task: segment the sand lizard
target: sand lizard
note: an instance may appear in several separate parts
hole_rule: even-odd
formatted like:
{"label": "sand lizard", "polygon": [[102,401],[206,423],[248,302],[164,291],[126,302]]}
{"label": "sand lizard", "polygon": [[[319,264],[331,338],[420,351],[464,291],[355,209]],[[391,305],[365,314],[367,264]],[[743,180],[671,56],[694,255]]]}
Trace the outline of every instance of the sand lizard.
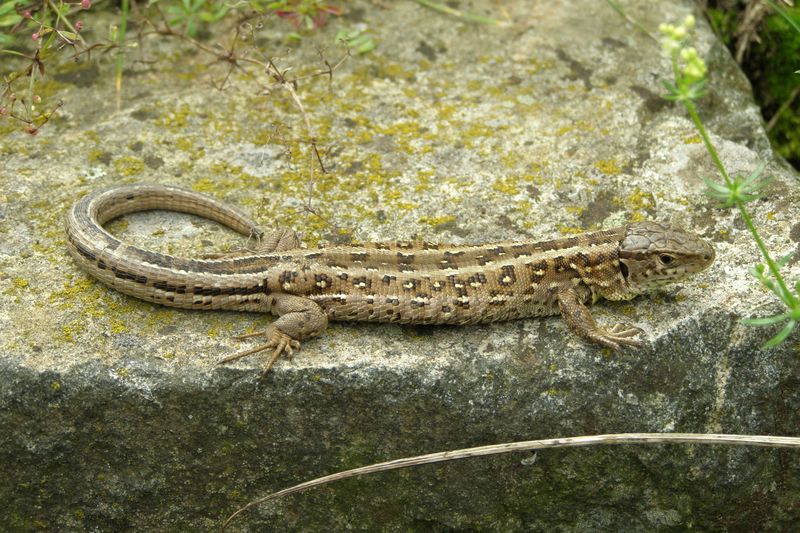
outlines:
{"label": "sand lizard", "polygon": [[[410,242],[369,243],[304,250],[294,232],[283,229],[268,235],[240,211],[206,196],[174,187],[155,185],[123,185],[95,192],[78,201],[67,214],[66,229],[69,251],[81,267],[106,285],[146,301],[187,309],[219,309],[273,313],[279,316],[265,331],[241,337],[265,336],[267,342],[221,361],[225,363],[256,352],[271,350],[265,373],[283,352],[291,355],[304,339],[322,334],[329,320],[386,322],[405,324],[468,324],[560,314],[572,330],[586,339],[614,349],[642,344],[634,338],[642,330],[618,325],[606,329],[596,324],[586,304],[600,299],[629,300],[655,286],[707,268],[716,256],[710,243],[687,231],[656,222],[638,222],[611,229],[539,242],[503,242],[475,245],[459,245]],[[152,252],[124,243],[103,229],[103,224],[123,214],[154,209],[177,211],[212,219],[244,235],[256,237],[257,248],[209,259],[188,259]]]}

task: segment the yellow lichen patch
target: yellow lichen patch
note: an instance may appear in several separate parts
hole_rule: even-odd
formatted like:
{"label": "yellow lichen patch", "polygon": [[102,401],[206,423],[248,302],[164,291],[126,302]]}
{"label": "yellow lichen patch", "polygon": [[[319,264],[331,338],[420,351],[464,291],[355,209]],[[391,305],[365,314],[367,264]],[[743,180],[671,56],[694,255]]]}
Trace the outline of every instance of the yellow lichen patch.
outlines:
{"label": "yellow lichen patch", "polygon": [[456,217],[452,215],[443,215],[441,216],[423,216],[419,218],[419,222],[423,224],[427,224],[433,227],[448,223],[456,220]]}
{"label": "yellow lichen patch", "polygon": [[504,128],[493,128],[482,122],[473,121],[466,127],[461,130],[464,140],[464,145],[468,148],[475,148],[475,142],[480,138],[490,138],[497,134],[498,131]]}
{"label": "yellow lichen patch", "polygon": [[656,207],[656,200],[652,193],[642,191],[639,187],[635,187],[633,191],[623,200],[615,198],[613,201],[614,204],[631,210],[630,221],[637,222],[646,219],[646,214],[642,211],[651,210]]}
{"label": "yellow lichen patch", "polygon": [[414,72],[405,68],[401,64],[382,61],[378,64],[378,77],[384,77],[409,80],[415,76]]}
{"label": "yellow lichen patch", "polygon": [[176,148],[185,152],[195,152],[194,156],[199,152],[199,158],[203,155],[204,151],[202,148],[195,151],[193,150],[194,146],[194,142],[190,137],[186,136],[182,136],[175,139],[175,144]]}
{"label": "yellow lichen patch", "polygon": [[103,150],[95,148],[96,149],[90,149],[87,154],[87,159],[90,163],[95,164],[101,163],[105,161],[110,155],[109,153]]}
{"label": "yellow lichen patch", "polygon": [[542,59],[535,56],[530,56],[529,63],[526,67],[526,72],[529,74],[533,74],[538,73],[545,70],[553,69],[556,64],[554,60],[550,59]]}
{"label": "yellow lichen patch", "polygon": [[396,202],[392,206],[399,210],[409,211],[415,209],[419,207],[419,203],[413,202]]}
{"label": "yellow lichen patch", "polygon": [[492,185],[492,189],[506,195],[517,195],[520,191],[518,181],[520,179],[516,176],[506,176],[497,179]]}
{"label": "yellow lichen patch", "polygon": [[188,118],[191,113],[190,105],[183,103],[178,108],[166,113],[159,118],[155,120],[155,124],[163,126],[173,132],[178,132],[186,128],[188,124]]}
{"label": "yellow lichen patch", "polygon": [[592,123],[586,120],[574,120],[571,124],[559,127],[554,133],[558,136],[562,136],[568,133],[577,132],[589,132],[594,131],[595,127]]}
{"label": "yellow lichen patch", "polygon": [[557,229],[558,229],[559,233],[563,234],[570,235],[580,234],[586,232],[585,228],[563,225],[559,225]]}
{"label": "yellow lichen patch", "polygon": [[116,334],[122,333],[128,330],[128,328],[121,319],[114,318],[109,319],[110,328],[111,332]]}
{"label": "yellow lichen patch", "polygon": [[106,229],[112,233],[116,234],[117,233],[124,232],[129,226],[129,220],[123,218],[119,218],[114,220],[107,224]]}
{"label": "yellow lichen patch", "polygon": [[55,393],[56,392],[60,391],[61,387],[61,383],[57,381],[52,381],[50,385],[51,391],[52,389]]}
{"label": "yellow lichen patch", "polygon": [[117,173],[123,176],[130,176],[138,174],[144,171],[145,165],[142,159],[132,156],[121,156],[113,160],[113,165]]}
{"label": "yellow lichen patch", "polygon": [[21,301],[20,296],[21,292],[29,287],[29,283],[26,279],[18,277],[11,278],[11,286],[4,290],[3,294],[16,297],[15,301],[18,303]]}
{"label": "yellow lichen patch", "polygon": [[48,297],[48,303],[64,310],[77,310],[79,317],[66,325],[62,326],[62,339],[67,342],[75,342],[77,336],[84,332],[87,324],[93,324],[100,328],[104,327],[112,333],[120,333],[128,329],[123,318],[130,316],[139,308],[148,304],[135,300],[126,299],[121,303],[110,296],[108,289],[89,278],[80,278],[76,280],[68,280],[60,290],[53,291]]}
{"label": "yellow lichen patch", "polygon": [[683,140],[684,144],[698,144],[702,142],[701,136],[697,135],[690,135],[692,136],[685,137]]}
{"label": "yellow lichen patch", "polygon": [[83,331],[83,326],[79,321],[74,321],[69,324],[62,326],[62,338],[64,341],[72,343],[75,342],[75,336]]}
{"label": "yellow lichen patch", "polygon": [[452,118],[455,114],[458,109],[456,106],[448,104],[441,104],[437,109],[437,116],[439,120],[448,120]]}
{"label": "yellow lichen patch", "polygon": [[604,160],[598,160],[592,165],[603,174],[611,176],[619,174],[622,171],[618,163],[615,159],[606,159]]}
{"label": "yellow lichen patch", "polygon": [[211,179],[207,178],[202,178],[192,184],[192,189],[196,192],[204,193],[208,194],[217,192],[217,185]]}
{"label": "yellow lichen patch", "polygon": [[414,187],[414,191],[418,193],[427,191],[431,188],[430,182],[430,178],[435,175],[433,171],[427,170],[420,170],[417,174],[417,178],[418,184]]}

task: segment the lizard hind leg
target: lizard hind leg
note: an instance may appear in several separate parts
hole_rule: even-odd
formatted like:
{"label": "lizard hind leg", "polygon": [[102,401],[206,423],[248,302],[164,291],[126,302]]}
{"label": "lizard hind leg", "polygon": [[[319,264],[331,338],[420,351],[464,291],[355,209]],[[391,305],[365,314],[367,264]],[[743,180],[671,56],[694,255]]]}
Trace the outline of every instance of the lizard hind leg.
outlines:
{"label": "lizard hind leg", "polygon": [[[263,253],[267,254],[300,248],[301,244],[300,240],[295,231],[287,228],[280,228],[268,234],[258,231],[253,231],[248,240],[248,245],[228,252],[206,254],[201,257],[204,259],[222,259],[238,257],[258,253]],[[255,246],[251,248],[249,245],[254,238]]]}
{"label": "lizard hind leg", "polygon": [[320,335],[326,329],[328,321],[327,314],[316,302],[304,297],[286,294],[272,294],[266,310],[280,316],[263,331],[244,335],[236,338],[239,340],[262,336],[267,338],[267,342],[221,360],[220,364],[231,362],[252,354],[268,350],[273,350],[262,373],[262,377],[270,370],[281,354],[286,353],[288,357],[300,348],[300,341]]}
{"label": "lizard hind leg", "polygon": [[271,368],[284,351],[291,358],[295,350],[299,350],[300,346],[300,342],[287,335],[274,327],[271,327],[264,331],[233,337],[237,340],[242,340],[259,336],[264,336],[268,337],[268,341],[252,348],[229,356],[219,361],[219,364],[225,364],[262,351],[273,350],[262,372],[262,376],[268,373]]}

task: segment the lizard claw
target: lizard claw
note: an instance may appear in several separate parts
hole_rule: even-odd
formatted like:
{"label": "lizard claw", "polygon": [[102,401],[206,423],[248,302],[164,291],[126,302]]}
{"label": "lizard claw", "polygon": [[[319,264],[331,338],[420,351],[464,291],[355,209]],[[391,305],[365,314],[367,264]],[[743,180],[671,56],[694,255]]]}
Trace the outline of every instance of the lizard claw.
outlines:
{"label": "lizard claw", "polygon": [[273,327],[265,331],[242,335],[233,338],[240,340],[260,336],[265,336],[269,338],[267,342],[250,349],[227,357],[221,360],[218,364],[225,364],[242,358],[255,353],[267,350],[274,349],[261,375],[262,378],[266,375],[283,352],[291,358],[295,350],[300,349],[300,342],[292,337]]}
{"label": "lizard claw", "polygon": [[621,324],[617,324],[608,329],[599,328],[588,336],[591,340],[615,350],[620,350],[623,346],[637,348],[642,346],[642,342],[631,337],[645,333],[640,328],[632,327],[628,327]]}

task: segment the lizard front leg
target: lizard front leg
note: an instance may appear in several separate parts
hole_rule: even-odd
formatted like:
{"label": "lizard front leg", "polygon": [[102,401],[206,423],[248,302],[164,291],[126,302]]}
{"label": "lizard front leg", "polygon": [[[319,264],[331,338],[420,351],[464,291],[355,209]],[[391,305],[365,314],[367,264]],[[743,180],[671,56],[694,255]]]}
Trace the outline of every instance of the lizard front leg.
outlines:
{"label": "lizard front leg", "polygon": [[241,339],[263,336],[267,338],[267,342],[245,351],[233,355],[221,360],[220,364],[227,363],[255,353],[267,350],[273,350],[271,355],[264,368],[262,376],[268,372],[281,354],[285,352],[290,357],[295,349],[299,349],[301,340],[319,335],[326,329],[328,321],[327,315],[317,303],[309,299],[289,294],[274,294],[269,296],[268,310],[280,316],[263,331],[237,337]]}
{"label": "lizard front leg", "polygon": [[623,346],[640,347],[642,343],[635,339],[631,338],[643,332],[638,328],[631,328],[618,324],[609,329],[602,328],[598,326],[586,305],[582,302],[574,288],[565,288],[558,291],[557,295],[560,312],[570,329],[582,337],[594,342],[618,351]]}

